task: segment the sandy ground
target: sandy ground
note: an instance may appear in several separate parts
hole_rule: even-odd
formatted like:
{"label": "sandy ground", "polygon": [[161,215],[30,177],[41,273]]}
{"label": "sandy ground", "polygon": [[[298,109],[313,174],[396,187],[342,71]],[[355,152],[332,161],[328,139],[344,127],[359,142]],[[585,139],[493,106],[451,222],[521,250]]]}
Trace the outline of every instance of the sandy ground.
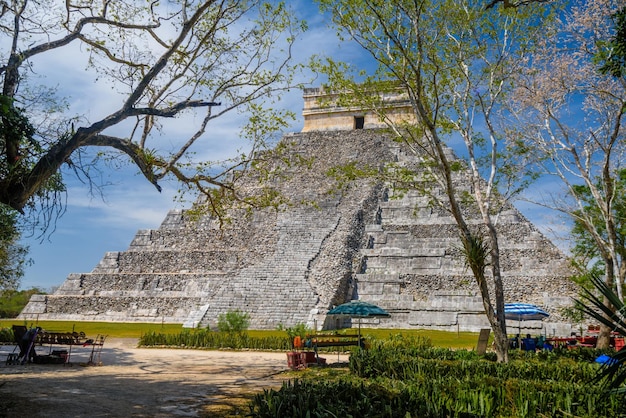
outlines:
{"label": "sandy ground", "polygon": [[[262,352],[252,351],[240,352],[175,349],[137,348],[135,339],[113,339],[105,342],[100,359],[102,366],[86,366],[92,352],[92,347],[73,347],[68,365],[45,364],[5,365],[6,354],[13,352],[13,346],[0,347],[0,417],[202,417],[219,416],[218,411],[224,411],[228,405],[240,403],[242,398],[265,388],[280,387],[282,381],[294,376],[282,373],[288,370],[286,352]],[[326,354],[327,363],[347,362],[346,355]],[[45,346],[36,348],[39,354],[47,354],[50,348]],[[68,348],[63,346],[53,346],[54,350]],[[248,411],[244,407],[242,417]]]}

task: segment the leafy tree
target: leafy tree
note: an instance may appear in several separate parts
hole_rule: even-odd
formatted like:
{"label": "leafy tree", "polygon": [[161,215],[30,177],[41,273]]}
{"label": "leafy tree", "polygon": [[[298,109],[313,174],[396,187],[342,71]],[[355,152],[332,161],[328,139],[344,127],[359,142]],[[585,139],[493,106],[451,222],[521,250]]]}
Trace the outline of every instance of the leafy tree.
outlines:
{"label": "leafy tree", "polygon": [[[601,258],[607,285],[615,289],[618,296],[623,300],[624,271],[623,245],[620,241],[621,216],[624,210],[618,206],[623,205],[622,186],[623,164],[626,160],[623,121],[626,110],[626,80],[622,73],[619,54],[624,20],[620,17],[623,3],[616,0],[599,0],[594,2],[574,1],[564,10],[561,18],[546,26],[545,35],[529,66],[519,73],[516,92],[512,106],[520,126],[524,126],[523,135],[537,161],[541,163],[543,172],[560,180],[566,194],[560,197],[554,190],[540,204],[557,209],[572,219],[575,225],[575,237],[584,239],[575,250],[579,255],[586,251]],[[604,327],[601,331],[598,346],[605,347],[609,341],[609,329]]]}
{"label": "leafy tree", "polygon": [[[8,206],[0,203],[0,290],[17,289],[20,278],[24,275],[24,266],[30,262],[27,258],[28,248],[19,244],[21,233],[19,228],[20,224],[15,212]],[[12,99],[6,96],[0,95],[0,143],[4,146],[13,143],[15,148],[5,150],[15,162],[22,157],[18,153],[18,149],[24,150],[37,148],[37,144],[33,137],[35,130],[26,117],[23,110],[15,107]],[[7,178],[18,174],[7,166],[0,166],[0,178]],[[51,191],[48,187],[44,187],[39,194],[44,194]]]}
{"label": "leafy tree", "polygon": [[531,6],[535,3],[546,3],[554,0],[489,0],[486,5],[486,10],[497,6],[501,3],[503,8],[514,8],[524,6]]}
{"label": "leafy tree", "polygon": [[37,294],[46,294],[43,290],[36,288],[31,289],[18,291],[19,290],[11,289],[5,290],[0,293],[0,318],[13,318],[17,317],[29,301],[31,296]]}
{"label": "leafy tree", "polygon": [[278,325],[277,330],[286,332],[293,349],[294,347],[294,341],[295,337],[299,337],[303,342],[308,334],[311,334],[313,330],[302,323],[299,323],[292,327],[285,327],[282,323]]}
{"label": "leafy tree", "polygon": [[[52,0],[16,0],[3,2],[0,14],[0,37],[6,50],[1,54],[0,139],[0,202],[20,212],[30,209],[43,209],[48,220],[62,211],[60,197],[65,190],[60,170],[64,164],[91,183],[89,167],[93,162],[85,151],[95,146],[116,160],[125,155],[159,191],[163,178],[174,178],[184,184],[184,190],[192,189],[204,194],[210,208],[217,210],[219,201],[244,198],[235,192],[236,176],[231,175],[234,168],[247,168],[252,153],[225,162],[196,162],[191,159],[190,149],[203,138],[221,139],[209,129],[215,119],[233,111],[252,113],[251,125],[242,131],[252,142],[253,154],[294,114],[273,110],[270,105],[285,88],[292,87],[291,49],[297,35],[306,27],[294,19],[284,3],[248,0],[172,1],[165,2],[115,1],[94,2],[87,0],[64,2]],[[69,117],[66,113],[68,97],[58,97],[55,90],[36,83],[49,70],[41,62],[48,54],[79,54],[88,57],[88,69],[117,94],[103,114],[86,113]],[[190,134],[169,134],[167,146],[160,138],[176,117],[196,118]],[[68,77],[60,84],[67,88],[76,82]]]}
{"label": "leafy tree", "polygon": [[599,71],[603,74],[608,74],[618,78],[626,76],[626,7],[622,7],[612,15],[615,32],[608,41],[599,43],[599,48],[594,58],[600,65]]}
{"label": "leafy tree", "polygon": [[[330,60],[318,63],[320,70],[329,75],[328,89],[338,93],[340,106],[364,105],[386,123],[397,138],[424,162],[417,168],[391,164],[383,174],[384,180],[393,182],[395,191],[416,189],[429,196],[434,204],[449,212],[457,224],[467,263],[476,280],[495,339],[496,352],[500,361],[508,361],[508,345],[504,312],[504,287],[501,273],[497,226],[498,215],[509,199],[519,193],[534,176],[525,158],[525,147],[519,147],[518,134],[507,126],[498,124],[506,110],[503,105],[512,88],[512,77],[529,57],[528,53],[534,38],[541,35],[539,22],[550,17],[543,7],[504,9],[496,13],[486,9],[483,1],[448,0],[444,1],[320,0],[323,10],[332,12],[332,20],[343,36],[356,42],[371,55],[377,65],[376,73],[366,76],[351,73],[347,65]],[[399,120],[383,99],[390,93],[400,94],[411,107],[412,120]],[[446,145],[455,139],[465,145],[463,161],[454,157]],[[481,225],[469,224],[467,214],[470,207],[472,212],[480,212]],[[445,194],[434,194],[432,184],[436,184]]]}
{"label": "leafy tree", "polygon": [[14,290],[18,288],[19,282],[24,273],[24,267],[31,261],[27,258],[28,248],[20,244],[19,241],[21,235],[19,230],[17,217],[14,211],[4,205],[0,204],[0,291]]}
{"label": "leafy tree", "polygon": [[[606,268],[606,263],[601,251],[594,238],[594,234],[601,236],[604,242],[608,242],[606,224],[589,187],[582,185],[574,185],[572,189],[576,195],[576,199],[583,203],[581,210],[574,211],[574,225],[572,229],[572,233],[575,243],[572,251],[574,258],[584,271],[589,270],[596,275],[602,275]],[[626,169],[620,169],[616,174],[615,190],[612,208],[615,226],[616,253],[620,260],[620,268],[616,273],[619,282],[623,284],[626,280],[626,232]],[[584,218],[591,219],[593,226],[592,232],[588,228],[588,224],[579,220]],[[595,186],[601,188],[601,183]]]}

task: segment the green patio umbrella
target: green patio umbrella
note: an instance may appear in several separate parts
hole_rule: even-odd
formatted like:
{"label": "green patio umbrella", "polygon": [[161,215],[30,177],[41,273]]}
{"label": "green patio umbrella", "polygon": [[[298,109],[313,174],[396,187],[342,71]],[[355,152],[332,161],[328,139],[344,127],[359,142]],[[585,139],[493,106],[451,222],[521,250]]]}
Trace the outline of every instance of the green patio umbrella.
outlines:
{"label": "green patio umbrella", "polygon": [[340,305],[328,311],[328,315],[341,315],[359,319],[358,324],[358,337],[360,343],[360,332],[361,318],[380,317],[389,317],[390,315],[387,311],[373,304],[359,300],[353,300],[351,301]]}

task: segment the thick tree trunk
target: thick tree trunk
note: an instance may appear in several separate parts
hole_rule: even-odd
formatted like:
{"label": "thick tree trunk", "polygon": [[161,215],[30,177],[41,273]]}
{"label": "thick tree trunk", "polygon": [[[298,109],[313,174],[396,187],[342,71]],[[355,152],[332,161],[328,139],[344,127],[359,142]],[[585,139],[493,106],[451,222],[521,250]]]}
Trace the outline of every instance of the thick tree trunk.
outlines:
{"label": "thick tree trunk", "polygon": [[[612,330],[604,324],[601,324],[597,342],[596,344],[596,348],[601,349],[606,349],[610,347],[610,342],[611,336],[610,334]],[[606,257],[605,264],[606,285],[611,289],[615,291],[615,274],[612,261],[610,257]],[[603,300],[604,305],[612,311],[616,310],[615,309],[606,296]],[[620,300],[622,299],[620,296]]]}
{"label": "thick tree trunk", "polygon": [[[611,330],[610,328],[603,324],[601,324],[596,344],[596,348],[599,349],[606,349],[610,347],[610,343],[611,335],[610,337]],[[609,302],[605,300],[605,304]]]}
{"label": "thick tree trunk", "polygon": [[494,336],[500,339],[501,346],[496,345],[497,348],[498,360],[504,362],[508,362],[508,342],[507,331],[504,307],[504,289],[500,267],[500,257],[499,246],[497,238],[497,233],[489,218],[486,222],[489,230],[490,242],[490,246],[491,266],[493,278],[496,307],[496,323],[494,329]]}
{"label": "thick tree trunk", "polygon": [[506,363],[509,361],[508,352],[509,345],[508,338],[506,332],[502,332],[501,327],[496,325],[491,327],[494,331],[494,344],[498,362]]}
{"label": "thick tree trunk", "polygon": [[473,270],[474,275],[478,283],[485,311],[492,330],[494,333],[494,342],[497,358],[499,362],[508,362],[508,339],[506,331],[506,323],[504,317],[504,306],[502,306],[501,310],[495,311],[490,297],[486,278],[484,272],[479,270],[475,271]]}

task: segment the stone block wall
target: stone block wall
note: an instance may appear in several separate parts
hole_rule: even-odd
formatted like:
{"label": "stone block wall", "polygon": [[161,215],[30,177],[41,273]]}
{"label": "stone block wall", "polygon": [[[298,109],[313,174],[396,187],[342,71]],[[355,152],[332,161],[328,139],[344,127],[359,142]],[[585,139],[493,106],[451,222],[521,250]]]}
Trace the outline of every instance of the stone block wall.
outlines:
{"label": "stone block wall", "polygon": [[[380,319],[380,326],[406,328],[408,324],[415,327],[454,330],[463,329],[476,331],[488,326],[477,285],[462,256],[458,229],[454,220],[446,210],[432,205],[429,198],[414,191],[394,196],[393,189],[384,194],[390,197],[380,202],[377,222],[367,226],[368,246],[361,251],[365,259],[365,272],[356,276],[358,298],[371,301],[386,308],[392,317]],[[497,225],[501,255],[501,264],[505,293],[505,302],[524,302],[537,304],[552,314],[546,324],[535,321],[524,323],[524,330],[549,330],[568,336],[572,327],[562,315],[561,307],[571,305],[571,297],[577,294],[576,286],[569,279],[571,273],[568,262],[562,253],[510,204],[505,204]],[[481,225],[477,210],[466,210],[469,225]],[[455,180],[461,190],[469,182],[461,171]],[[399,151],[400,161],[411,161],[410,156]],[[437,195],[436,190],[429,191]]]}
{"label": "stone block wall", "polygon": [[[342,131],[358,129],[377,129],[386,128],[385,122],[381,121],[379,116],[370,112],[366,112],[358,106],[342,105],[337,104],[338,95],[332,92],[327,92],[320,88],[306,88],[303,95],[304,103],[303,113],[304,123],[302,132],[323,131]],[[403,123],[414,123],[415,117],[412,111],[411,104],[406,96],[399,93],[390,93],[384,96],[386,103],[386,118],[393,121],[399,125]]]}
{"label": "stone block wall", "polygon": [[[169,322],[215,327],[219,314],[238,309],[250,314],[252,328],[267,329],[304,323],[310,326],[331,328],[337,326],[337,318],[326,318],[326,312],[335,305],[356,298],[376,303],[390,312],[392,317],[362,322],[369,326],[477,331],[487,324],[476,285],[461,256],[456,226],[445,209],[431,205],[429,198],[415,191],[396,194],[391,186],[364,180],[355,180],[340,193],[333,189],[334,181],[326,175],[329,168],[352,162],[359,166],[381,167],[387,161],[417,165],[418,158],[404,150],[383,131],[366,129],[343,131],[314,131],[287,135],[282,139],[292,154],[305,156],[307,165],[288,167],[273,184],[292,203],[278,210],[260,209],[251,214],[233,207],[230,213],[232,222],[220,227],[217,221],[209,217],[190,217],[184,209],[171,211],[157,230],[139,230],[126,251],[106,253],[91,273],[72,274],[53,295],[33,297],[20,318]],[[521,301],[539,304],[551,313],[550,325],[564,333],[569,327],[558,311],[577,291],[568,278],[567,263],[563,255],[512,206],[506,204],[498,226],[501,235],[502,261],[507,301]],[[258,185],[252,172],[241,185],[252,190]],[[457,179],[460,188],[469,189],[461,173]],[[479,224],[478,216],[474,214],[469,223]],[[533,328],[542,324],[526,324]]]}

